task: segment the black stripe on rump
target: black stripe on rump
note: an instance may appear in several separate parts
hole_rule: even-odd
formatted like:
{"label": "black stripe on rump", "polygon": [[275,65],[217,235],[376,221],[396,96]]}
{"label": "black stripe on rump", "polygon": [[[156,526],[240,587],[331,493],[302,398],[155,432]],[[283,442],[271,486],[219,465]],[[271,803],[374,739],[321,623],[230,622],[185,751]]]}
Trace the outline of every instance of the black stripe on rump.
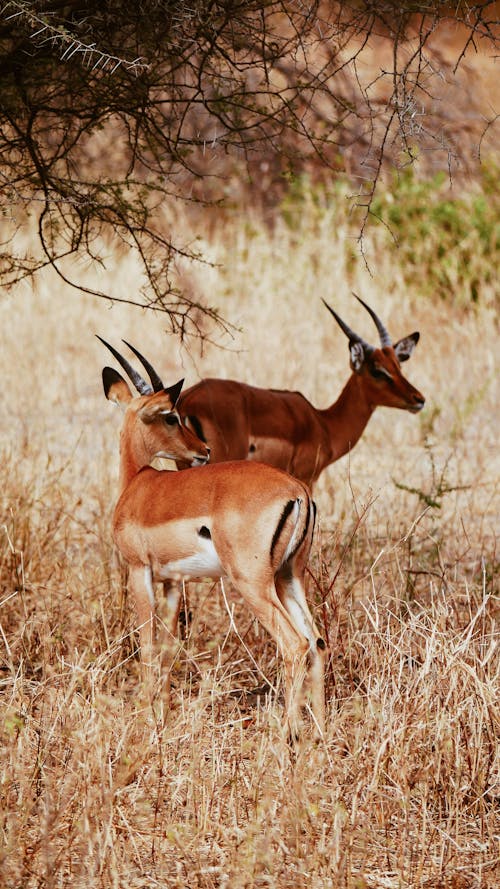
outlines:
{"label": "black stripe on rump", "polygon": [[283,530],[285,524],[293,509],[296,500],[291,500],[287,502],[284,508],[281,516],[272,539],[270,554],[271,556],[271,560],[273,559],[274,551]]}
{"label": "black stripe on rump", "polygon": [[198,417],[194,415],[186,415],[185,419],[189,422],[198,438],[206,444],[207,440],[204,434],[202,426],[200,421]]}
{"label": "black stripe on rump", "polygon": [[[305,523],[303,531],[300,537],[293,550],[289,555],[287,561],[291,562],[293,558],[298,551],[302,545],[308,532],[310,524],[311,518],[311,504],[313,507],[313,521],[314,523],[316,512],[316,508],[314,502],[308,499],[307,502],[307,519]],[[314,530],[314,524],[313,527]]]}

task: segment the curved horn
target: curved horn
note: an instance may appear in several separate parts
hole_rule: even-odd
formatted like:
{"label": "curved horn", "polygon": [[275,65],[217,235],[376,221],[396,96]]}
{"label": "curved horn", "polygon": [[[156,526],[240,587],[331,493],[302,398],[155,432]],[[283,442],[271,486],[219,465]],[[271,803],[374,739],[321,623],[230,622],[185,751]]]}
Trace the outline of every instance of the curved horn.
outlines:
{"label": "curved horn", "polygon": [[372,346],[350,328],[328,304],[324,299],[322,299],[323,303],[333,316],[342,330],[348,338],[350,343],[360,343],[368,353],[373,351],[373,346]]}
{"label": "curved horn", "polygon": [[149,376],[154,392],[163,391],[164,385],[161,379],[152,366],[133,345],[124,340],[121,341],[132,351],[141,362]]}
{"label": "curved horn", "polygon": [[153,389],[128,362],[125,358],[124,358],[108,343],[101,337],[96,334],[96,336],[111,352],[127,374],[137,390],[142,395],[148,395],[153,393]]}
{"label": "curved horn", "polygon": [[392,344],[391,338],[386,328],[376,314],[356,293],[352,292],[354,297],[361,303],[371,316],[377,328],[380,338],[382,348],[391,346]]}

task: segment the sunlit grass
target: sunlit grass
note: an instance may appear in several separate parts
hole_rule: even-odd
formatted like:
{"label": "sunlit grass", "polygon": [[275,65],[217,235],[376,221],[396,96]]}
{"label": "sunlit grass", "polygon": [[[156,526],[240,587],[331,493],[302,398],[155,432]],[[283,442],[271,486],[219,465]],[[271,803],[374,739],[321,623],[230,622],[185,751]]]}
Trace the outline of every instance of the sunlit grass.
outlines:
{"label": "sunlit grass", "polygon": [[[1,870],[5,886],[299,887],[494,889],[498,883],[498,530],[499,496],[497,339],[491,307],[470,311],[419,298],[419,287],[405,288],[392,258],[380,253],[374,269],[346,266],[345,231],[329,217],[308,233],[305,219],[300,234],[278,220],[273,234],[256,223],[228,221],[204,239],[213,269],[179,269],[179,279],[218,306],[236,328],[233,339],[211,331],[219,346],[183,346],[166,335],[161,317],[78,297],[47,274],[35,294],[23,287],[0,303],[2,330],[1,547]],[[270,640],[228,590],[238,634],[231,631],[225,600],[217,583],[187,586],[192,619],[175,665],[172,712],[146,706],[139,695],[139,671],[123,574],[111,544],[110,521],[117,483],[119,413],[104,398],[99,374],[108,359],[94,332],[118,346],[125,337],[150,358],[168,384],[185,374],[187,386],[201,375],[222,375],[266,386],[298,388],[318,407],[334,401],[349,373],[347,341],[321,305],[321,295],[366,339],[375,340],[372,321],[350,294],[353,289],[376,308],[395,338],[420,329],[421,342],[404,372],[428,399],[421,416],[379,409],[354,452],[325,471],[315,491],[321,514],[308,579],[309,598],[329,643],[327,732],[323,743],[311,749],[307,730],[301,746],[292,753],[283,730],[280,661]],[[122,258],[109,271],[116,293],[139,289],[138,273],[132,259]]]}

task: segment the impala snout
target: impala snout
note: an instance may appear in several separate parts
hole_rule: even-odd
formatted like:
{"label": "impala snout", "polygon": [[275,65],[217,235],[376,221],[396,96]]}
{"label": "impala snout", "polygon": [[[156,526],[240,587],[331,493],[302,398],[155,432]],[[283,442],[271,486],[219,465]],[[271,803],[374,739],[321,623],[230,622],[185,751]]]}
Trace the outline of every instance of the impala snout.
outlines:
{"label": "impala snout", "polygon": [[207,446],[202,445],[195,448],[190,449],[190,452],[183,457],[183,462],[192,467],[205,465],[209,462],[210,450]]}
{"label": "impala snout", "polygon": [[184,436],[186,444],[189,444],[189,456],[185,459],[187,464],[193,467],[206,465],[209,461],[210,453],[210,447],[189,430],[183,427]]}
{"label": "impala snout", "polygon": [[408,404],[407,410],[413,413],[417,413],[421,411],[425,404],[425,399],[423,395],[419,392],[415,390],[412,394],[411,398]]}
{"label": "impala snout", "polygon": [[192,467],[205,465],[209,462],[210,456],[210,449],[207,445],[205,448],[206,454],[197,454],[193,459],[191,465]]}

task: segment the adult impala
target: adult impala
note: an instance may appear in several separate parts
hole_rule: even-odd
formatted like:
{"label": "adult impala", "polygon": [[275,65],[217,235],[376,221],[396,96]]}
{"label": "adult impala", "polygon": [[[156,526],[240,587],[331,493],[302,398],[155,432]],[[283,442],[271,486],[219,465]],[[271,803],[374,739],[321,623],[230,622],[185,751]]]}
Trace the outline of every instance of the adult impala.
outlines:
{"label": "adult impala", "polygon": [[[372,317],[380,337],[380,347],[372,346],[351,329],[325,301],[325,305],[349,340],[350,362],[352,373],[337,400],[327,409],[317,409],[299,392],[259,388],[231,380],[205,379],[185,391],[178,401],[177,408],[185,424],[211,447],[211,464],[227,460],[257,460],[284,469],[311,487],[325,468],[351,450],[358,441],[377,406],[393,407],[416,413],[424,407],[425,398],[402,374],[400,365],[409,359],[419,339],[419,333],[415,332],[393,344],[386,328],[372,309],[361,298],[356,297]],[[138,352],[134,350],[150,375],[152,368]],[[153,388],[160,385],[153,372],[151,377]]]}
{"label": "adult impala", "polygon": [[[170,388],[157,385],[155,392],[116,350],[104,341],[140,393],[134,398],[128,384],[116,370],[107,367],[102,371],[105,396],[125,408],[120,441],[120,494],[113,517],[113,537],[130,570],[128,584],[136,604],[142,659],[148,673],[155,660],[166,667],[166,691],[168,695],[172,650],[181,600],[180,584],[168,583],[177,578],[228,577],[277,644],[285,664],[285,699],[290,728],[295,733],[303,683],[307,674],[311,689],[311,705],[317,731],[324,731],[324,642],[316,627],[304,594],[304,575],[314,530],[315,508],[305,485],[281,470],[260,463],[232,462],[200,467],[208,458],[208,447],[181,423],[176,407],[183,381]],[[167,612],[162,652],[155,643],[154,582],[164,582]],[[156,470],[149,465],[155,456],[167,457],[195,467],[183,472]]]}

